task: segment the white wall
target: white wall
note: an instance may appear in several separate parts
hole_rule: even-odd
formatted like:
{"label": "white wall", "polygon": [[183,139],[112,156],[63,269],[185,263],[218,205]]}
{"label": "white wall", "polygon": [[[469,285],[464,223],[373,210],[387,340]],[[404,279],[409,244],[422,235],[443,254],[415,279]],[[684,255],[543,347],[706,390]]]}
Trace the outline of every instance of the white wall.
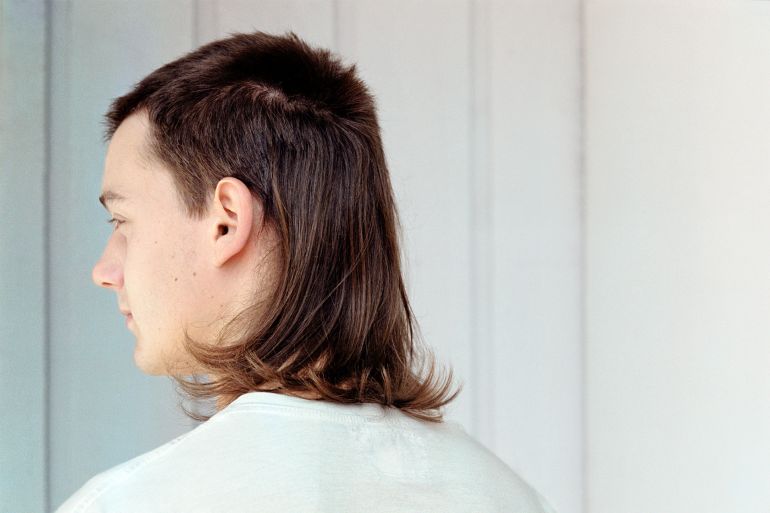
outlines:
{"label": "white wall", "polygon": [[486,13],[487,27],[479,26],[476,33],[487,34],[486,55],[477,57],[485,66],[488,118],[485,144],[474,151],[487,156],[488,197],[476,203],[474,230],[489,222],[491,228],[485,249],[490,269],[487,308],[491,309],[490,318],[479,317],[478,322],[487,324],[493,344],[477,344],[479,369],[475,376],[486,386],[477,403],[484,422],[480,427],[482,435],[491,432],[494,448],[542,490],[560,513],[582,512],[583,474],[582,389],[581,252],[580,55],[579,3],[559,0],[532,0],[494,3]]}
{"label": "white wall", "polygon": [[587,66],[586,191],[587,454],[588,510],[592,513],[740,512],[757,513],[770,511],[770,263],[770,1],[710,1],[589,0],[585,20]]}
{"label": "white wall", "polygon": [[[51,359],[48,372],[43,361],[35,367],[50,392],[39,397],[50,404],[24,426],[17,426],[9,439],[24,437],[24,427],[34,427],[47,443],[37,445],[48,463],[31,466],[39,474],[18,489],[0,483],[14,511],[41,511],[39,493],[47,494],[49,508],[55,507],[93,474],[161,444],[193,426],[178,410],[169,380],[144,376],[132,365],[132,336],[123,327],[114,296],[90,283],[90,272],[110,231],[97,200],[105,148],[101,143],[101,117],[110,101],[156,67],[207,41],[241,30],[294,31],[312,43],[332,48],[356,64],[377,98],[385,148],[404,227],[407,283],[425,342],[436,350],[441,362],[452,366],[465,390],[449,408],[447,418],[458,421],[545,495],[560,513],[583,512],[581,331],[580,16],[578,0],[497,2],[477,0],[383,1],[367,0],[154,1],[52,0],[49,9],[48,80],[47,106],[41,116],[49,116],[48,164],[37,172],[49,191],[31,203],[51,210],[50,218],[37,229],[48,248],[44,291],[50,315],[38,344]],[[25,372],[23,354],[10,369],[12,378]],[[16,173],[10,194],[16,196],[26,183]],[[3,277],[20,251],[0,261]],[[4,410],[12,392],[0,391]],[[0,311],[5,326],[17,321]],[[22,0],[5,0],[4,5],[20,6]],[[17,226],[23,218],[16,212],[11,217]],[[21,75],[6,79],[18,85]]]}

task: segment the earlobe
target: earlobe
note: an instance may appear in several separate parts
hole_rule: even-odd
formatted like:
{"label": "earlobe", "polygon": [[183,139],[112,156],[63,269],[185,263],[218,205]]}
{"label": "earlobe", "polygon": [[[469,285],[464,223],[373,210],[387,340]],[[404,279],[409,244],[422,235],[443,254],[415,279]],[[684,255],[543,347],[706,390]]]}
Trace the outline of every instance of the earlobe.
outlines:
{"label": "earlobe", "polygon": [[238,179],[233,177],[225,177],[217,184],[212,203],[212,219],[215,227],[214,240],[214,265],[220,267],[243,250],[246,246],[251,233],[253,222],[253,201],[251,193],[246,185]]}

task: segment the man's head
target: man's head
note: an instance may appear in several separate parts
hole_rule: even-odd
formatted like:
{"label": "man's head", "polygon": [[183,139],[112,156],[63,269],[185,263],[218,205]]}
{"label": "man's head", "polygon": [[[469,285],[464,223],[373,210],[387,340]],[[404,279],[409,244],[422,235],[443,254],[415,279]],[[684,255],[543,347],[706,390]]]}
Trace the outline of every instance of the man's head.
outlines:
{"label": "man's head", "polygon": [[[234,397],[251,390],[280,390],[285,393],[314,393],[328,400],[374,402],[397,406],[416,417],[439,421],[441,416],[429,412],[452,400],[459,392],[446,399],[452,375],[442,384],[434,383],[433,364],[425,380],[415,373],[414,321],[401,274],[397,213],[381,143],[373,96],[351,66],[345,66],[329,51],[310,47],[292,33],[280,37],[255,31],[212,42],[152,72],[125,95],[114,100],[106,116],[109,145],[102,184],[103,201],[119,222],[92,274],[96,283],[115,290],[120,307],[134,314],[128,325],[137,338],[135,361],[147,373],[172,375],[192,397]],[[186,382],[180,376],[191,373],[215,376],[212,383]],[[126,199],[108,201],[112,192]]]}
{"label": "man's head", "polygon": [[127,317],[128,327],[136,337],[135,363],[148,374],[194,373],[196,367],[183,352],[183,328],[188,327],[194,339],[211,340],[224,326],[223,322],[255,297],[264,296],[270,289],[276,262],[274,250],[276,242],[272,229],[266,225],[261,202],[252,196],[247,186],[237,178],[223,177],[213,190],[206,213],[202,218],[191,218],[186,214],[170,171],[164,164],[147,155],[146,146],[149,133],[149,121],[143,109],[126,117],[113,134],[107,152],[100,200],[111,215],[115,226],[101,258],[94,267],[92,273],[95,284],[115,290],[119,308]]}

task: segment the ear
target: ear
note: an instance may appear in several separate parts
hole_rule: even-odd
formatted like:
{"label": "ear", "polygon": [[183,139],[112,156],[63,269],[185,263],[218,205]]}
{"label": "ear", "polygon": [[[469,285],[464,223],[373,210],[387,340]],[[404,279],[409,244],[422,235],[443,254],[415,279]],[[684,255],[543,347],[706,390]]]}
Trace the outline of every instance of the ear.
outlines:
{"label": "ear", "polygon": [[213,264],[218,267],[223,265],[246,248],[255,221],[261,222],[261,210],[258,211],[260,219],[254,220],[254,201],[251,193],[247,186],[239,179],[232,177],[225,177],[220,180],[215,189],[210,209],[211,229],[211,239],[213,243]]}

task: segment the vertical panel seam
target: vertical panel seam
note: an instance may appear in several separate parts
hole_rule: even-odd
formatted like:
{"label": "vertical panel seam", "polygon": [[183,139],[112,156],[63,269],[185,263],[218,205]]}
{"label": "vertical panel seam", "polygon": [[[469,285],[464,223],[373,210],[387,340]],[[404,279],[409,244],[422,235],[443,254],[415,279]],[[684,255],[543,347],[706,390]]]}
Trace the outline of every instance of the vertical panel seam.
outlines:
{"label": "vertical panel seam", "polygon": [[338,0],[331,0],[332,16],[332,42],[335,52],[340,53],[340,29],[339,14],[340,8]]}
{"label": "vertical panel seam", "polygon": [[491,162],[493,148],[491,136],[492,132],[486,124],[490,122],[490,104],[491,93],[487,88],[491,87],[491,64],[488,56],[491,49],[491,43],[489,39],[489,14],[492,6],[489,0],[481,0],[482,9],[481,23],[483,30],[477,31],[481,45],[480,55],[486,57],[478,64],[483,79],[479,82],[485,86],[477,91],[480,96],[481,114],[480,119],[483,123],[481,146],[477,148],[482,162],[483,206],[485,214],[482,219],[487,228],[483,231],[484,239],[479,246],[483,251],[481,261],[485,270],[483,276],[482,291],[484,295],[484,319],[487,324],[485,345],[486,351],[484,363],[487,367],[486,372],[486,395],[492,403],[486,412],[487,429],[491,447],[497,451],[497,417],[488,413],[497,411],[496,395],[491,392],[499,388],[490,384],[496,383],[495,366],[491,364],[495,359],[496,344],[494,299],[495,295],[494,285],[495,263],[494,243],[495,239],[495,210],[493,190],[494,172]]}
{"label": "vertical panel seam", "polygon": [[579,321],[580,369],[580,412],[581,436],[580,469],[581,475],[580,484],[582,495],[582,512],[589,512],[588,477],[588,430],[587,407],[588,402],[587,371],[588,353],[587,340],[587,233],[586,196],[587,192],[586,153],[586,126],[587,122],[586,101],[587,78],[586,63],[586,18],[585,14],[586,0],[578,0],[578,143],[579,245]]}
{"label": "vertical panel seam", "polygon": [[470,238],[471,244],[469,249],[471,298],[470,341],[471,367],[474,395],[472,399],[472,433],[480,439],[485,439],[490,449],[495,450],[495,439],[494,418],[488,413],[494,409],[494,404],[486,404],[493,399],[490,383],[494,382],[494,367],[489,364],[494,360],[494,312],[492,307],[494,262],[492,244],[494,231],[493,198],[491,193],[493,176],[489,161],[491,150],[489,131],[485,130],[489,111],[488,61],[482,58],[488,52],[486,0],[469,0],[468,7],[469,52],[468,57],[469,103],[469,189],[471,193],[470,224]]}
{"label": "vertical panel seam", "polygon": [[469,247],[471,303],[469,352],[471,356],[471,368],[474,394],[472,398],[471,417],[471,431],[476,437],[479,433],[480,403],[482,395],[479,391],[479,357],[477,348],[479,343],[478,314],[478,286],[477,253],[474,235],[477,222],[476,180],[475,176],[476,154],[476,116],[475,108],[476,90],[473,77],[475,66],[476,39],[475,32],[475,0],[468,0],[468,17],[469,43],[468,66],[469,94],[469,117],[468,130],[469,152],[468,163],[469,167],[470,215],[470,243]]}
{"label": "vertical panel seam", "polygon": [[43,459],[45,464],[43,490],[45,510],[50,512],[52,503],[51,490],[51,344],[51,302],[50,279],[51,274],[50,241],[50,181],[52,141],[51,111],[52,67],[52,17],[53,13],[52,0],[44,0],[44,42],[43,47],[44,55],[43,114],[44,164],[42,185],[43,211],[43,284],[44,362],[43,368],[44,378],[43,421],[44,455]]}
{"label": "vertical panel seam", "polygon": [[193,48],[197,48],[200,43],[200,33],[199,24],[200,20],[199,5],[200,0],[192,0],[191,4],[192,14],[192,44]]}

